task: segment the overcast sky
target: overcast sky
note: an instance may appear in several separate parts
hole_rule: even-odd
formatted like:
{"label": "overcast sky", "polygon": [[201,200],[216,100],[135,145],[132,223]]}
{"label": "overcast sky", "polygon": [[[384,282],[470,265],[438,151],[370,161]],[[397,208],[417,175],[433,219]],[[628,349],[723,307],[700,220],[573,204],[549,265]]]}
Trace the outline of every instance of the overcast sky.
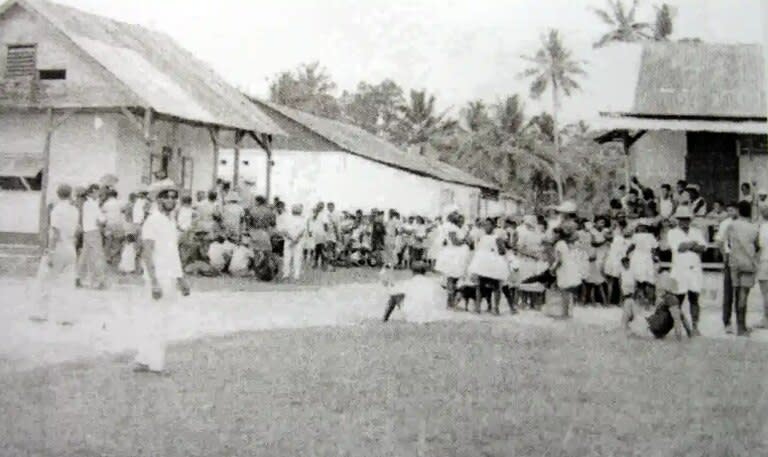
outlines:
{"label": "overcast sky", "polygon": [[[318,61],[325,66],[341,90],[354,88],[360,80],[378,82],[385,78],[392,78],[405,88],[426,88],[436,94],[442,108],[458,107],[471,99],[484,99],[490,103],[509,93],[526,93],[526,85],[515,77],[524,65],[518,56],[535,50],[540,34],[552,26],[563,31],[566,42],[580,59],[588,61],[594,56],[590,46],[606,29],[589,8],[607,3],[602,0],[217,0],[55,0],[95,13],[161,30],[206,61],[229,81],[259,96],[266,97],[270,80],[277,72],[292,69],[301,63]],[[763,12],[760,0],[666,0],[677,8],[674,38],[697,37],[705,41],[731,43],[763,43]],[[565,103],[566,117],[572,119],[586,116],[594,107],[582,97]],[[640,1],[640,17],[652,21],[654,0]],[[529,103],[528,112],[535,112],[541,108],[535,103]]]}

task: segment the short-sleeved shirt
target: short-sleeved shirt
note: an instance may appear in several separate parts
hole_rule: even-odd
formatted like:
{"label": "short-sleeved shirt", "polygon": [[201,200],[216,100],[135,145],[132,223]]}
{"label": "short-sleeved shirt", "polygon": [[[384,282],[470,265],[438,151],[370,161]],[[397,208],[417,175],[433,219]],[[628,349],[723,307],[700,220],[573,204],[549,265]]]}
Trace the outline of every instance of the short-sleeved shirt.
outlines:
{"label": "short-sleeved shirt", "polygon": [[146,214],[147,200],[142,198],[138,198],[134,203],[132,210],[132,222],[135,224],[143,224]]}
{"label": "short-sleeved shirt", "polygon": [[182,231],[187,231],[191,228],[193,219],[194,212],[193,208],[187,206],[183,206],[179,208],[177,215],[177,221],[178,229]]}
{"label": "short-sleeved shirt", "polygon": [[634,275],[631,269],[622,269],[620,276],[620,284],[622,296],[630,295],[635,293],[636,287],[636,280]]}
{"label": "short-sleeved shirt", "polygon": [[243,218],[245,211],[243,207],[236,203],[229,203],[222,208],[222,221],[225,228],[230,231],[235,232],[240,228],[240,224]]}
{"label": "short-sleeved shirt", "polygon": [[768,222],[765,222],[760,225],[759,230],[758,239],[758,243],[760,250],[760,260],[763,262],[768,262]]}
{"label": "short-sleeved shirt", "polygon": [[276,217],[272,209],[265,205],[253,206],[248,211],[250,218],[250,228],[258,230],[268,230],[276,225]]}
{"label": "short-sleeved shirt", "polygon": [[71,241],[75,238],[79,222],[79,213],[76,207],[68,201],[61,201],[56,204],[51,212],[50,219],[50,225],[57,230],[61,239]]}
{"label": "short-sleeved shirt", "polygon": [[123,209],[123,203],[115,198],[110,198],[102,205],[102,209],[108,227],[117,227],[122,226],[124,222]]}
{"label": "short-sleeved shirt", "polygon": [[281,223],[280,230],[288,235],[287,236],[294,240],[305,231],[306,227],[306,220],[302,216],[289,214],[281,218]]}
{"label": "short-sleeved shirt", "polygon": [[670,199],[661,199],[659,206],[659,212],[661,217],[666,218],[670,218],[674,211],[674,202]]}
{"label": "short-sleeved shirt", "polygon": [[727,239],[726,238],[726,233],[729,227],[734,220],[730,217],[720,222],[715,238],[716,242],[722,243],[723,247],[722,249],[725,254],[728,254],[730,251],[730,247]]}
{"label": "short-sleeved shirt", "polygon": [[242,246],[237,246],[234,250],[232,254],[232,258],[230,262],[229,271],[233,273],[242,273],[247,271],[251,259],[254,258],[254,252],[250,249],[246,247]]}
{"label": "short-sleeved shirt", "polygon": [[156,275],[158,279],[174,279],[182,277],[183,275],[178,244],[178,233],[176,223],[168,216],[159,211],[153,211],[147,218],[143,225],[141,234],[142,240],[150,240],[154,241],[153,263],[154,263]]}
{"label": "short-sleeved shirt", "polygon": [[94,231],[99,229],[99,223],[105,221],[104,215],[99,205],[97,200],[89,198],[85,202],[83,206],[82,223],[84,232]]}
{"label": "short-sleeved shirt", "polygon": [[726,232],[726,238],[730,247],[729,265],[733,268],[743,272],[747,272],[754,271],[757,259],[758,229],[756,225],[748,221],[741,219],[737,219],[731,223]]}

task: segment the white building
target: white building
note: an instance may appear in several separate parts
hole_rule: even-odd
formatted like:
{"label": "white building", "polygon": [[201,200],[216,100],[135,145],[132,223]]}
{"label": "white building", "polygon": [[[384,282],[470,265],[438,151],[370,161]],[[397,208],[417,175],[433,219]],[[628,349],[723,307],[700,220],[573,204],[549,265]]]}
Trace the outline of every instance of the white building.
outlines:
{"label": "white building", "polygon": [[135,25],[121,23],[42,0],[11,0],[0,6],[0,215],[0,242],[36,242],[46,230],[47,204],[55,200],[55,190],[60,183],[82,186],[96,182],[107,173],[119,177],[117,189],[124,196],[160,176],[168,176],[188,190],[210,189],[215,181],[218,145],[232,145],[234,138],[250,135],[266,140],[282,132],[260,109],[167,36]]}
{"label": "white building", "polygon": [[[255,102],[287,136],[274,138],[272,158],[271,194],[288,203],[302,203],[306,207],[321,201],[334,201],[341,210],[397,209],[404,214],[417,214],[433,217],[441,214],[444,207],[452,203],[457,204],[465,215],[472,218],[485,215],[490,208],[501,211],[502,206],[494,205],[498,199],[498,188],[450,165],[400,150],[390,143],[358,127],[270,103]],[[239,180],[255,182],[256,192],[266,194],[266,159],[263,151],[255,149],[240,150]],[[221,150],[218,177],[231,182],[234,172],[234,155],[232,150]]]}

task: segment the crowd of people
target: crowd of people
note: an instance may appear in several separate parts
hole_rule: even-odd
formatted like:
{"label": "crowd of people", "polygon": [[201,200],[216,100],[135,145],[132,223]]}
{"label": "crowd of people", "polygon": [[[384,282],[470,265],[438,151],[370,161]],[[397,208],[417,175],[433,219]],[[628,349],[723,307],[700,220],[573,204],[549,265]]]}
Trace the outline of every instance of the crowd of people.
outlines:
{"label": "crowd of people", "polygon": [[[44,259],[54,276],[68,266],[76,267],[75,287],[107,288],[107,271],[179,280],[178,290],[189,293],[186,275],[253,277],[263,280],[299,280],[305,265],[319,269],[365,266],[382,267],[382,273],[398,268],[440,272],[448,309],[456,310],[474,304],[474,312],[481,312],[484,301],[488,311],[498,315],[503,296],[513,314],[521,307],[541,308],[545,303],[560,302],[561,317],[570,317],[573,304],[623,306],[625,327],[640,311],[659,303],[670,313],[677,336],[698,334],[699,298],[703,285],[703,263],[707,259],[724,263],[723,323],[727,332],[732,332],[731,317],[735,309],[737,335],[747,335],[746,317],[747,293],[759,283],[765,305],[765,316],[759,327],[768,328],[768,194],[763,189],[753,196],[750,184],[743,184],[741,201],[708,205],[701,197],[698,186],[679,181],[675,190],[662,184],[659,195],[633,178],[631,187],[619,187],[605,214],[583,215],[571,200],[545,209],[541,214],[503,215],[467,220],[458,207],[447,207],[442,216],[431,219],[418,215],[402,216],[396,209],[347,212],[337,210],[333,202],[320,202],[306,211],[300,203],[288,206],[277,197],[271,204],[262,196],[243,195],[222,181],[216,189],[191,195],[179,191],[167,179],[120,199],[114,178],[81,189],[62,184],[57,190],[58,201],[50,207],[51,238]],[[153,279],[153,295],[163,296],[169,286]],[[689,307],[690,325],[680,310],[686,301]],[[148,242],[160,240],[162,250]],[[670,271],[660,276],[663,265]]]}

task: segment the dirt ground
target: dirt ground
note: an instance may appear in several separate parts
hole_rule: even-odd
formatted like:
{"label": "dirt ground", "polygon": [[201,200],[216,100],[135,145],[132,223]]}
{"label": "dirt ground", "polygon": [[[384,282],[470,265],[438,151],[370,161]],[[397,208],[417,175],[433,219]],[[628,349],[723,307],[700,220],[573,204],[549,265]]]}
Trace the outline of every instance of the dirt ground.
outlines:
{"label": "dirt ground", "polygon": [[134,375],[121,356],[5,374],[0,381],[0,407],[5,413],[0,428],[3,456],[253,456],[257,455],[444,456],[747,456],[768,455],[768,400],[763,382],[768,355],[763,346],[740,340],[726,343],[703,339],[683,343],[648,341],[580,324],[546,327],[527,327],[501,322],[448,322],[423,325],[370,322],[356,327],[262,331],[175,345],[169,355],[171,376]]}

